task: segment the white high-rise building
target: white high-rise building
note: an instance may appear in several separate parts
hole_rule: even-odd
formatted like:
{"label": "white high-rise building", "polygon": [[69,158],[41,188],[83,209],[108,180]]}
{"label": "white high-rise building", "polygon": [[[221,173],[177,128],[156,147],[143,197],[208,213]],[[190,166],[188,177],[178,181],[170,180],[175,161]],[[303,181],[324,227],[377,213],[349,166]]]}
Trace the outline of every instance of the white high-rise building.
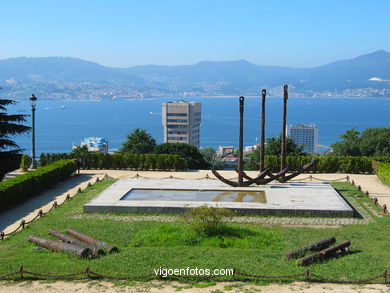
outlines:
{"label": "white high-rise building", "polygon": [[296,125],[287,125],[287,136],[291,138],[297,145],[302,145],[304,148],[304,152],[312,154],[317,152],[318,138],[318,129],[317,125],[313,124],[307,125],[302,124],[298,124]]}
{"label": "white high-rise building", "polygon": [[167,102],[162,104],[162,123],[164,127],[164,142],[173,143],[185,143],[193,145],[199,148],[200,144],[200,135],[201,113],[201,103],[195,102],[178,101],[176,102]]}

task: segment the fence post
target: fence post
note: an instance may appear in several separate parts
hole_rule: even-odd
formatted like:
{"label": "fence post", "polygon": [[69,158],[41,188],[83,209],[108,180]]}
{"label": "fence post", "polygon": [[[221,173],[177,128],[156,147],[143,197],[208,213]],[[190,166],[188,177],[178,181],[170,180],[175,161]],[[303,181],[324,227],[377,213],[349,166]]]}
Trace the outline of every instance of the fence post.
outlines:
{"label": "fence post", "polygon": [[19,269],[20,277],[20,279],[23,279],[24,268],[22,265]]}

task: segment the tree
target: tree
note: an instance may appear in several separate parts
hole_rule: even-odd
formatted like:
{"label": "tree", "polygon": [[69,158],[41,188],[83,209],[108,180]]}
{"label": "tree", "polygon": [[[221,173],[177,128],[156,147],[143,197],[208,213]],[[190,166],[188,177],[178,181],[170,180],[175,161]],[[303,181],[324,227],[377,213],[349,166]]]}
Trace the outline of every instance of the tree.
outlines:
{"label": "tree", "polygon": [[89,148],[85,145],[81,146],[76,146],[72,151],[70,154],[71,159],[72,158],[75,158],[84,156],[89,153],[88,149]]}
{"label": "tree", "polygon": [[360,133],[354,128],[349,130],[339,136],[342,140],[331,145],[333,149],[333,155],[342,156],[359,156],[361,155],[360,148]]}
{"label": "tree", "polygon": [[333,155],[346,156],[390,156],[390,127],[382,127],[380,128],[369,128],[360,133],[354,128],[346,131],[345,133],[340,135],[340,137],[342,140],[331,145],[333,149]]}
{"label": "tree", "polygon": [[176,154],[186,159],[187,160],[188,168],[193,169],[208,169],[209,165],[204,159],[202,155],[198,149],[194,146],[189,144],[179,143],[164,143],[159,145],[155,149],[155,153],[160,154]]}
{"label": "tree", "polygon": [[[267,142],[265,148],[265,155],[275,155],[280,156],[280,149],[281,137],[272,137],[267,139]],[[291,156],[298,156],[307,155],[303,150],[303,146],[297,144],[290,138],[286,136],[286,155]],[[260,147],[258,147],[249,155],[250,159],[245,162],[245,169],[251,170],[252,169],[259,169],[258,165],[260,160]]]}
{"label": "tree", "polygon": [[208,148],[201,149],[200,152],[202,155],[205,161],[216,170],[222,170],[226,168],[227,167],[227,163],[221,160],[214,160],[216,153],[215,149],[211,147],[206,147]]}
{"label": "tree", "polygon": [[9,155],[15,154],[21,151],[18,145],[13,141],[12,136],[28,133],[32,128],[21,124],[21,123],[26,122],[27,115],[17,114],[13,115],[7,114],[7,110],[6,106],[11,105],[16,103],[15,101],[4,99],[0,99],[0,159],[9,157]]}
{"label": "tree", "polygon": [[379,128],[369,128],[362,132],[361,137],[360,146],[359,144],[360,151],[362,156],[390,156],[390,127],[383,127]]}
{"label": "tree", "polygon": [[124,142],[121,149],[120,148],[120,152],[125,153],[130,153],[141,154],[152,153],[154,149],[156,146],[156,142],[154,138],[148,133],[147,134],[146,130],[142,130],[138,128],[136,128],[131,134],[127,135],[127,141]]}
{"label": "tree", "polygon": [[[281,137],[272,137],[267,139],[267,142],[265,148],[265,154],[268,155],[280,155],[281,147]],[[286,138],[286,155],[293,156],[306,155],[306,154],[303,150],[303,146],[299,145],[296,144],[291,138],[287,137]],[[254,151],[258,153],[260,150],[260,148],[258,148]]]}
{"label": "tree", "polygon": [[206,147],[208,148],[201,149],[200,152],[207,163],[208,162],[209,162],[213,160],[213,158],[216,154],[216,153],[215,149],[211,147]]}

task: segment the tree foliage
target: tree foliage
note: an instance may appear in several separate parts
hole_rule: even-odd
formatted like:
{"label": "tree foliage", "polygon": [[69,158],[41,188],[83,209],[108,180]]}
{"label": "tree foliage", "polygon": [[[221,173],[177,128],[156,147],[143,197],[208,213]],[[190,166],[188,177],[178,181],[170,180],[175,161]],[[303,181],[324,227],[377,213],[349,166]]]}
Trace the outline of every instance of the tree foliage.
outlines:
{"label": "tree foliage", "polygon": [[333,154],[340,156],[390,156],[390,127],[383,127],[379,128],[369,128],[365,130],[361,133],[354,128],[346,131],[345,133],[340,135],[341,141],[335,143],[331,146],[333,149]]}
{"label": "tree foliage", "polygon": [[204,158],[200,152],[195,146],[187,144],[181,143],[164,143],[155,147],[155,153],[160,154],[175,154],[181,156],[187,160],[188,168],[193,169],[208,169],[209,165],[204,159]]}
{"label": "tree foliage", "polygon": [[222,170],[226,168],[227,167],[227,163],[221,160],[215,160],[214,158],[216,154],[216,150],[215,149],[211,147],[206,147],[208,148],[201,149],[200,152],[202,155],[204,159],[213,169],[218,170]]}
{"label": "tree foliage", "polygon": [[[281,138],[280,136],[278,137],[272,137],[267,139],[265,147],[265,154],[268,155],[280,155],[281,151]],[[291,138],[287,137],[286,138],[286,155],[293,156],[295,156],[306,155],[306,154],[303,149],[304,149],[302,145],[297,145]],[[257,148],[254,152],[253,154],[258,157],[259,157],[260,148]]]}
{"label": "tree foliage", "polygon": [[124,142],[121,149],[120,148],[120,152],[125,153],[141,154],[152,153],[156,145],[156,142],[154,138],[148,133],[144,130],[137,128],[133,130],[131,134],[127,135],[127,141]]}
{"label": "tree foliage", "polygon": [[31,128],[20,123],[26,122],[27,115],[17,114],[7,114],[7,106],[17,103],[15,101],[4,99],[0,99],[0,159],[5,158],[8,154],[17,153],[20,151],[20,148],[11,137],[29,132]]}

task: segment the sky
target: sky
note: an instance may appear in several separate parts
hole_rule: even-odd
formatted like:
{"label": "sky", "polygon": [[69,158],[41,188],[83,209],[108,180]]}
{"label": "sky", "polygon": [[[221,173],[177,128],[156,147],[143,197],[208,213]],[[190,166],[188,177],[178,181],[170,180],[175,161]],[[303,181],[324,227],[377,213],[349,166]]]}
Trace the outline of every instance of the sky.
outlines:
{"label": "sky", "polygon": [[245,59],[254,64],[299,67],[312,67],[343,59],[348,59],[382,49],[390,52],[390,0],[268,0],[121,0],[13,0],[2,2],[0,8],[0,59],[25,56],[30,57],[44,57],[55,56],[74,57],[92,61],[108,66],[125,67],[150,64],[169,65],[194,64],[201,61],[224,61]]}

